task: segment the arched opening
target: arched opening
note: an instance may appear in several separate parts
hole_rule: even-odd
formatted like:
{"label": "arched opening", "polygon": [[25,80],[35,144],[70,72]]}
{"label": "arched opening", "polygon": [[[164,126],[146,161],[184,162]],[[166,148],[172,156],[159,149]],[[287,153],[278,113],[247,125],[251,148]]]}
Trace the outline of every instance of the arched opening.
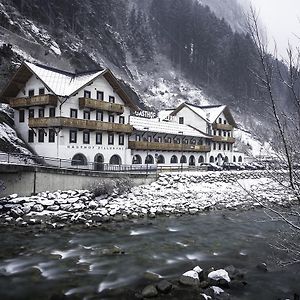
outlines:
{"label": "arched opening", "polygon": [[154,159],[152,155],[148,155],[145,159],[145,164],[154,164]]}
{"label": "arched opening", "polygon": [[142,164],[142,159],[140,155],[134,155],[133,159],[132,160],[132,164]]}
{"label": "arched opening", "polygon": [[240,163],[242,163],[242,156],[239,156],[238,161]]}
{"label": "arched opening", "polygon": [[223,158],[222,154],[219,153],[217,156],[216,160],[216,164],[218,165],[222,165],[223,163]]}
{"label": "arched opening", "polygon": [[224,162],[227,163],[229,162],[229,158],[226,156],[225,155]]}
{"label": "arched opening", "polygon": [[185,155],[182,155],[180,159],[180,163],[187,163],[187,159]]}
{"label": "arched opening", "polygon": [[236,162],[236,158],[237,157],[233,156],[233,162]]}
{"label": "arched opening", "polygon": [[165,163],[165,159],[163,155],[159,155],[157,158],[157,164],[164,164]]}
{"label": "arched opening", "polygon": [[201,156],[199,156],[198,163],[204,163],[204,158],[201,154]]}
{"label": "arched opening", "polygon": [[102,154],[97,154],[94,159],[94,163],[95,169],[96,171],[100,171],[104,169],[104,158]]}
{"label": "arched opening", "polygon": [[176,155],[173,155],[170,160],[170,163],[173,164],[178,163],[178,159]]}
{"label": "arched opening", "polygon": [[84,155],[79,153],[79,154],[74,155],[72,159],[71,164],[73,166],[78,166],[87,165],[87,159]]}
{"label": "arched opening", "polygon": [[210,156],[210,163],[214,163],[214,157],[212,156]]}
{"label": "arched opening", "polygon": [[113,155],[110,159],[109,164],[114,165],[121,165],[122,163],[122,161],[119,155]]}
{"label": "arched opening", "polygon": [[194,155],[191,155],[189,159],[189,166],[195,166],[195,159]]}

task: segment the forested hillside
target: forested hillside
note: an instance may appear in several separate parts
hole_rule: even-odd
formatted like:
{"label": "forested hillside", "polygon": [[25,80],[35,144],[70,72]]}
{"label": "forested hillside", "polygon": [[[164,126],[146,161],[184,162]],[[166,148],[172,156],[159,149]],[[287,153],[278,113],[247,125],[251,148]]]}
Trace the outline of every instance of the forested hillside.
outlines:
{"label": "forested hillside", "polygon": [[[83,2],[79,0],[70,1],[66,0],[0,0],[0,83],[2,87],[22,59],[41,62],[64,69],[77,70],[92,69],[98,67],[109,67],[119,77],[132,98],[154,109],[173,106],[183,101],[201,104],[218,103],[229,104],[241,124],[249,128],[260,122],[265,122],[267,107],[263,100],[263,93],[257,87],[257,79],[252,72],[259,70],[251,38],[242,29],[243,18],[242,11],[235,0],[227,0],[228,11],[222,13],[222,6],[218,7],[216,1],[211,2],[213,8],[219,17],[202,3],[209,1],[187,0],[87,0]],[[277,96],[283,98],[282,103],[286,103],[284,99],[285,90],[278,90]],[[233,14],[238,14],[235,23]],[[286,68],[279,63],[284,72]],[[11,48],[6,45],[11,44]]]}

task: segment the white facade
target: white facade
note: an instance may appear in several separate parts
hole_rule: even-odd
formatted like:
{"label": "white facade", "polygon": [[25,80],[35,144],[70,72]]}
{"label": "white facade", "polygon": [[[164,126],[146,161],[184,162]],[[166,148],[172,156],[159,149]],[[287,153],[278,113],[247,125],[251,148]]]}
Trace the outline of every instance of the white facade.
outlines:
{"label": "white facade", "polygon": [[[24,63],[20,72],[25,69],[32,72],[22,87],[14,94],[14,78],[2,95],[6,95],[14,99],[30,99],[35,96],[42,95],[52,95],[58,98],[57,105],[46,105],[33,102],[32,106],[27,105],[15,107],[15,126],[21,136],[39,156],[57,158],[64,161],[59,163],[64,166],[80,160],[78,164],[96,163],[96,170],[98,164],[178,166],[198,166],[204,162],[213,162],[220,165],[226,162],[244,162],[244,154],[233,152],[235,122],[226,106],[210,106],[204,107],[183,103],[176,109],[163,111],[157,119],[150,119],[133,117],[133,110],[137,107],[121,92],[117,82],[111,79],[113,75],[107,79],[105,71],[92,72],[85,74],[73,74],[28,63]],[[72,121],[81,120],[90,120],[97,123],[115,124],[132,126],[133,130],[102,130],[78,127],[75,122],[66,126],[40,126],[29,127],[29,118],[39,120],[60,119]],[[80,98],[108,103],[110,102],[123,107],[122,111],[91,108],[80,105]]]}

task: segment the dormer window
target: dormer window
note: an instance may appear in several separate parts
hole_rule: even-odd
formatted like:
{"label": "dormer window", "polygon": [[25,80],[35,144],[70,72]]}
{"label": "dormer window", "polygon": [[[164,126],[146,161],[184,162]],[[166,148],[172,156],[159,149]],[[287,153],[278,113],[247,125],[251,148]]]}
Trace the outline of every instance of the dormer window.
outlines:
{"label": "dormer window", "polygon": [[84,92],[84,98],[91,98],[91,92],[86,90]]}
{"label": "dormer window", "polygon": [[179,124],[184,124],[184,117],[179,117]]}
{"label": "dormer window", "polygon": [[35,96],[34,95],[34,89],[30,89],[28,92],[28,96],[31,97]]}
{"label": "dormer window", "polygon": [[45,88],[40,88],[39,91],[39,95],[44,95],[45,93]]}
{"label": "dormer window", "polygon": [[113,96],[109,96],[109,102],[111,103],[115,103],[115,97]]}
{"label": "dormer window", "polygon": [[100,91],[97,91],[97,100],[99,100],[103,101],[104,99],[104,92]]}
{"label": "dormer window", "polygon": [[224,118],[224,124],[227,124],[227,122]]}
{"label": "dormer window", "polygon": [[219,118],[219,122],[221,125],[222,121],[222,118]]}

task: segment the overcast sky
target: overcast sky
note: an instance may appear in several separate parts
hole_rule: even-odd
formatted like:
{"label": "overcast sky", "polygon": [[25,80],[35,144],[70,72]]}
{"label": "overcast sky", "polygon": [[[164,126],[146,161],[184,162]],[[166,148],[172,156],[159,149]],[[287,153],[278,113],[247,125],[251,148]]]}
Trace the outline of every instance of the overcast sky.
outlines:
{"label": "overcast sky", "polygon": [[[256,9],[259,13],[259,17],[266,27],[268,34],[268,39],[271,43],[275,38],[279,54],[285,55],[288,42],[295,47],[300,47],[300,0],[251,0]],[[295,37],[296,34],[299,38]]]}

